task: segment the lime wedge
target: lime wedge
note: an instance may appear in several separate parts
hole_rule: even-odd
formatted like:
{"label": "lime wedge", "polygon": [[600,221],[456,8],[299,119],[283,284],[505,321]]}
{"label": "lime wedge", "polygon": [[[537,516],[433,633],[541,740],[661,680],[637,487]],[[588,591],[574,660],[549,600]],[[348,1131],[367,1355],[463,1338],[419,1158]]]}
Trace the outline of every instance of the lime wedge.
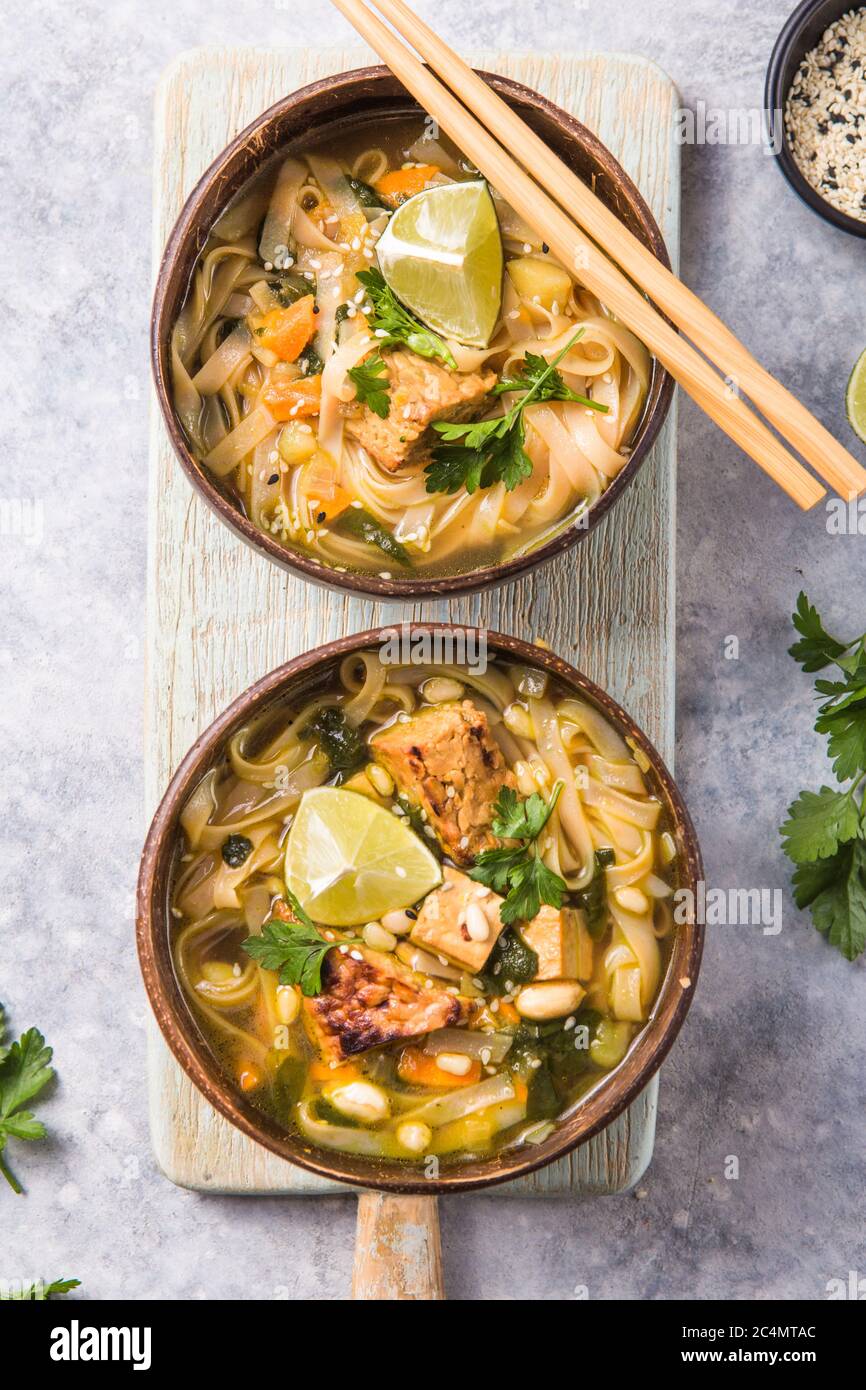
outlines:
{"label": "lime wedge", "polygon": [[866,350],[864,350],[854,367],[849,380],[846,395],[846,408],[849,422],[855,432],[862,441],[866,443]]}
{"label": "lime wedge", "polygon": [[395,294],[433,331],[471,346],[486,347],[494,330],[501,306],[503,254],[497,214],[485,182],[466,182],[432,187],[414,196],[397,209],[376,247],[381,273]]}
{"label": "lime wedge", "polygon": [[442,881],[439,863],[418,837],[390,812],[357,792],[322,786],[304,793],[288,838],[285,861],[285,881],[310,916],[317,922],[335,926],[352,926],[375,920],[387,911],[410,906]]}

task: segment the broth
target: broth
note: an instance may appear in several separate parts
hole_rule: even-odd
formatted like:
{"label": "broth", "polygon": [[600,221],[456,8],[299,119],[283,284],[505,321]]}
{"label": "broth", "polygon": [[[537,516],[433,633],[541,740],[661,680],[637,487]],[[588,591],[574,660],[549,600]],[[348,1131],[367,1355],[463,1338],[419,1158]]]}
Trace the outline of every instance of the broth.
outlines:
{"label": "broth", "polygon": [[[625,465],[646,398],[651,360],[643,345],[593,297],[444,137],[433,139],[424,123],[398,116],[282,151],[248,183],[214,225],[198,259],[172,339],[173,401],[192,450],[236,506],[268,535],[332,569],[372,572],[394,580],[465,573],[533,550],[586,512]],[[444,432],[444,427],[500,419],[521,403],[528,382],[554,362],[556,375],[522,407],[508,431],[509,447]],[[477,322],[439,331],[395,296],[389,285],[406,281],[408,260],[416,293],[454,323],[478,300]],[[429,233],[433,221],[440,242],[467,238],[454,253],[413,250],[405,237]],[[387,277],[375,290],[357,278],[384,269]],[[496,323],[480,322],[493,305]]]}
{"label": "broth", "polygon": [[497,660],[478,676],[457,665],[389,666],[375,650],[346,657],[330,682],[270,708],[233,737],[222,761],[205,776],[186,804],[172,891],[173,955],[183,992],[224,1070],[257,1107],[316,1146],[416,1163],[434,1156],[453,1162],[544,1139],[564,1113],[621,1063],[654,1008],[675,931],[670,902],[675,845],[637,754],[594,708],[537,670]]}

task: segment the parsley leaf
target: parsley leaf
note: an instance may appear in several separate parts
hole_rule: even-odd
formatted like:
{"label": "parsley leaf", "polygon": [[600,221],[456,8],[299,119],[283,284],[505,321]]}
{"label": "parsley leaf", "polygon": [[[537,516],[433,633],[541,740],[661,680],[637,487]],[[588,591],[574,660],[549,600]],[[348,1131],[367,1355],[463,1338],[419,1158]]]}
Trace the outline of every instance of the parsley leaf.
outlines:
{"label": "parsley leaf", "polygon": [[822,786],[818,792],[803,790],[790,807],[781,831],[785,853],[797,865],[792,879],[797,906],[810,908],[815,927],[850,961],[866,950],[866,824],[863,789],[866,784],[866,634],[847,644],[828,633],[816,608],[801,591],[792,621],[801,638],[789,650],[806,672],[821,671],[834,664],[842,678],[815,680],[815,690],[821,701],[814,729],[828,738],[828,750],[838,782],[849,784],[845,790]]}
{"label": "parsley leaf", "polygon": [[362,404],[367,405],[372,412],[384,419],[390,415],[390,397],[388,391],[389,379],[387,373],[387,367],[379,351],[356,366],[348,370],[347,374],[355,385],[357,400]]}
{"label": "parsley leaf", "polygon": [[833,856],[798,866],[793,877],[796,904],[801,908],[810,907],[815,928],[851,962],[866,949],[866,844],[860,839],[846,844]]}
{"label": "parsley leaf", "polygon": [[302,732],[304,737],[315,737],[321,750],[327,757],[331,771],[343,775],[356,769],[366,758],[366,746],[356,727],[349,722],[343,709],[338,706],[324,706],[318,710]]}
{"label": "parsley leaf", "polygon": [[562,782],[556,782],[549,804],[537,792],[522,801],[512,789],[502,788],[494,806],[493,832],[501,838],[521,841],[515,847],[503,846],[482,852],[469,874],[472,879],[483,883],[506,897],[499,914],[506,925],[534,919],[544,902],[559,909],[567,890],[565,882],[544,864],[538,851],[537,840],[553,811],[562,789]]}
{"label": "parsley leaf", "polygon": [[304,996],[315,996],[322,991],[321,969],[325,957],[335,944],[324,939],[292,893],[287,889],[287,898],[299,922],[294,922],[272,919],[265,923],[259,936],[249,936],[242,944],[244,950],[267,970],[278,971],[281,984],[300,986]]}
{"label": "parsley leaf", "polygon": [[510,875],[510,890],[501,910],[501,919],[509,925],[517,921],[531,921],[538,913],[543,903],[550,905],[557,909],[561,907],[566,889],[564,881],[544,864],[543,860],[536,854],[524,859]]}
{"label": "parsley leaf", "polygon": [[859,833],[859,814],[857,806],[849,794],[825,786],[818,792],[804,790],[788,809],[788,819],[781,828],[785,852],[795,863],[806,863],[833,855],[841,843],[857,837]]}
{"label": "parsley leaf", "polygon": [[404,345],[421,357],[441,360],[452,370],[457,370],[457,364],[446,343],[430,330],[399,301],[378,269],[370,269],[357,272],[357,279],[365,288],[373,310],[368,319],[369,328],[377,333],[386,333],[385,337],[379,339],[380,349],[394,345]]}
{"label": "parsley leaf", "polygon": [[427,493],[444,492],[453,494],[463,487],[470,493],[502,481],[510,492],[532,473],[532,462],[525,450],[525,410],[530,404],[551,400],[575,401],[604,414],[609,408],[572,391],[555,368],[585,331],[580,328],[550,363],[538,354],[526,353],[516,376],[502,379],[493,389],[493,396],[519,393],[519,397],[503,414],[492,419],[470,422],[436,421],[432,426],[444,441],[434,447],[432,461],[425,469]]}
{"label": "parsley leaf", "polygon": [[789,654],[802,665],[805,672],[809,673],[821,670],[846,651],[846,646],[829,635],[825,630],[817,609],[810,602],[802,590],[798,596],[796,610],[792,619],[794,627],[801,635],[801,640],[793,644],[789,649]]}
{"label": "parsley leaf", "polygon": [[[21,1194],[23,1189],[3,1160],[2,1155],[9,1138],[27,1141],[41,1140],[46,1134],[45,1126],[30,1111],[20,1108],[27,1102],[39,1095],[53,1077],[54,1072],[50,1065],[53,1050],[46,1046],[44,1037],[37,1029],[30,1029],[21,1036],[20,1040],[7,1047],[0,1047],[0,1172],[16,1193]],[[0,1004],[0,1040],[5,1032],[3,1008]]]}
{"label": "parsley leaf", "polygon": [[401,565],[411,566],[412,562],[409,554],[404,545],[393,534],[365,509],[351,505],[333,519],[330,524],[332,530],[338,534],[347,535],[361,540],[365,543],[376,548],[390,559]]}
{"label": "parsley leaf", "polygon": [[580,905],[585,915],[587,929],[592,940],[599,940],[603,935],[608,923],[607,887],[605,869],[615,862],[615,853],[612,848],[604,847],[595,851],[594,860],[594,874],[588,886],[580,895]]}
{"label": "parsley leaf", "polygon": [[81,1281],[77,1279],[60,1279],[47,1283],[41,1280],[21,1287],[14,1291],[6,1290],[0,1285],[0,1301],[48,1301],[54,1297],[65,1295],[73,1289],[79,1287]]}

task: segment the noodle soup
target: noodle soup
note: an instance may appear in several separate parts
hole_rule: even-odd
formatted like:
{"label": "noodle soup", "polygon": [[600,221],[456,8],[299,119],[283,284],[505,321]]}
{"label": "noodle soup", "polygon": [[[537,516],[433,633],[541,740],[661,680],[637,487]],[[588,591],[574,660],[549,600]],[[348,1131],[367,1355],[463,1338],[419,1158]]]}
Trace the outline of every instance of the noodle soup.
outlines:
{"label": "noodle soup", "polygon": [[202,250],[170,342],[174,407],[192,451],[226,495],[263,533],[326,567],[408,581],[470,572],[530,552],[586,514],[625,465],[647,396],[652,361],[642,344],[593,297],[451,144],[406,118],[384,118],[336,140],[289,148],[267,164],[217,220]]}
{"label": "noodle soup", "polygon": [[290,702],[275,703],[232,737],[222,761],[205,775],[183,809],[171,899],[173,959],[183,993],[223,1069],[256,1107],[315,1147],[415,1164],[432,1155],[454,1161],[543,1142],[569,1108],[619,1066],[653,1011],[674,936],[671,898],[676,848],[646,774],[648,767],[596,709],[538,669],[499,660],[480,676],[454,665],[393,667],[372,650],[346,657],[334,675]]}

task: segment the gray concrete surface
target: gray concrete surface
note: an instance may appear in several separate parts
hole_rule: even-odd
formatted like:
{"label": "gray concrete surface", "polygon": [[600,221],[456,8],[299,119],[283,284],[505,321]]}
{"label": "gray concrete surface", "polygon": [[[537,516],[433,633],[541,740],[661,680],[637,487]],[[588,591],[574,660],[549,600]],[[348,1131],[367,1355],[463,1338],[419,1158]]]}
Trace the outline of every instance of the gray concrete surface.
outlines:
{"label": "gray concrete surface", "polygon": [[[152,92],[161,69],[181,50],[203,43],[337,43],[350,33],[325,0],[296,5],[239,0],[43,4],[19,8],[4,37],[5,124],[0,287],[5,325],[0,743],[3,773],[0,867],[0,991],[16,1030],[37,1022],[54,1045],[61,1081],[44,1111],[52,1139],[13,1154],[28,1196],[0,1190],[0,1277],[79,1275],[85,1298],[344,1298],[349,1286],[354,1220],[353,1201],[205,1199],[170,1187],[150,1158],[144,1097],[144,1001],[131,944],[133,887],[143,829],[141,785]],[[827,1280],[866,1270],[863,1218],[863,971],[828,950],[785,893],[781,933],[747,925],[710,929],[701,987],[686,1030],[663,1072],[656,1158],[637,1194],[580,1203],[503,1202],[479,1195],[446,1203],[442,1227],[450,1296],[465,1299],[571,1299],[585,1285],[590,1298],[826,1297]],[[822,509],[804,518],[686,401],[680,422],[678,772],[703,842],[711,885],[787,889],[776,828],[795,791],[826,776],[822,750],[812,732],[810,683],[786,656],[790,612],[801,585],[852,634],[864,628],[863,537],[829,535]],[[684,149],[683,272],[688,280],[849,444],[842,403],[848,369],[866,342],[862,244],[826,226],[796,200],[759,146],[727,143]],[[685,105],[728,109],[760,106],[764,67],[790,0],[621,1],[513,0],[426,0],[419,6],[456,45],[628,49],[654,58],[678,83]]]}

